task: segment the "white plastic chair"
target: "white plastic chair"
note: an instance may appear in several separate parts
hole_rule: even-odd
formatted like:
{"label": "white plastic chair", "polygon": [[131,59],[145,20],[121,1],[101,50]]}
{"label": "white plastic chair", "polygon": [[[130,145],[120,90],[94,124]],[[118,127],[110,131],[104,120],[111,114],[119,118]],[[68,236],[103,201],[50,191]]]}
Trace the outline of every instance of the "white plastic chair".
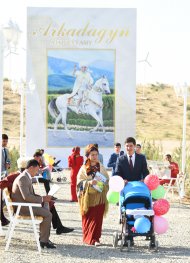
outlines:
{"label": "white plastic chair", "polygon": [[[175,190],[178,194],[180,199],[184,197],[184,186],[186,175],[185,175],[181,173],[179,173],[176,178],[170,178],[170,182],[168,184],[164,185],[164,187],[166,190],[166,192],[164,198],[166,199],[168,195],[169,192],[173,193],[172,194],[172,199],[174,198],[174,194]],[[173,183],[172,185],[173,181],[175,181],[174,185]]]}
{"label": "white plastic chair", "polygon": [[[35,203],[26,203],[16,202],[12,202],[7,188],[6,187],[3,191],[3,194],[10,220],[10,224],[5,238],[7,240],[5,250],[6,252],[9,248],[10,244],[13,234],[15,228],[18,223],[21,223],[32,224],[36,242],[37,244],[38,251],[41,252],[41,248],[39,240],[39,234],[38,236],[36,225],[41,223],[43,219],[43,217],[38,216],[34,216],[32,207],[41,207],[41,204]],[[21,207],[28,207],[29,209],[30,215],[28,216],[23,216],[19,215]],[[15,215],[14,213],[13,208],[13,206],[17,206],[17,210]]]}

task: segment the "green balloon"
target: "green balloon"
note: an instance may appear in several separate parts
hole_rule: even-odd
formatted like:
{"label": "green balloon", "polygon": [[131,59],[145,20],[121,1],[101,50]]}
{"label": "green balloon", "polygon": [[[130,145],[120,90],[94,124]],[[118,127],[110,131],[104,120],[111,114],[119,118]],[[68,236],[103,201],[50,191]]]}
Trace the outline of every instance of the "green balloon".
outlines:
{"label": "green balloon", "polygon": [[152,198],[157,199],[163,198],[165,194],[165,190],[163,186],[161,185],[159,185],[156,189],[151,191],[152,197]]}
{"label": "green balloon", "polygon": [[119,192],[114,192],[110,190],[107,192],[107,199],[109,203],[114,204],[118,203],[119,201]]}

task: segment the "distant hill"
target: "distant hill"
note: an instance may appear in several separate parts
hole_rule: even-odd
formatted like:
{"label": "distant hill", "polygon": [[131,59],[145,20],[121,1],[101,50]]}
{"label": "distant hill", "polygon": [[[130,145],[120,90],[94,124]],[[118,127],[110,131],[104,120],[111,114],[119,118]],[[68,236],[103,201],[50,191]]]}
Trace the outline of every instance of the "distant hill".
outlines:
{"label": "distant hill", "polygon": [[[146,99],[142,98],[143,91],[142,86],[138,86],[136,96],[137,94],[136,105],[136,136],[139,142],[145,138],[149,139],[162,140],[173,140],[180,141],[182,137],[183,111],[183,99],[181,98],[177,99],[174,91],[172,87],[165,86],[161,87],[151,86],[146,86],[144,89]],[[20,95],[13,93],[10,87],[10,83],[6,82],[4,84],[3,115],[3,132],[7,133],[11,137],[19,137],[20,127]],[[187,114],[187,140],[190,140],[190,103],[188,99]],[[63,81],[61,77],[60,76],[60,81]],[[18,141],[19,144],[19,138]]]}
{"label": "distant hill", "polygon": [[69,76],[64,74],[57,75],[59,74],[52,74],[48,76],[48,89],[51,90],[55,90],[66,89],[70,88],[71,89],[73,88],[73,84],[75,79],[73,76]]}
{"label": "distant hill", "polygon": [[[72,88],[74,84],[75,79],[76,78],[72,76],[73,72],[74,65],[77,65],[78,69],[80,67],[79,66],[77,62],[52,57],[48,57],[48,84],[49,90],[51,90],[55,89],[56,90]],[[109,82],[110,87],[113,89],[114,87],[114,69],[113,64],[109,63],[105,61],[102,61],[98,60],[100,61],[95,61],[92,65],[89,66],[89,70],[94,80],[95,81],[101,77],[106,76]]]}

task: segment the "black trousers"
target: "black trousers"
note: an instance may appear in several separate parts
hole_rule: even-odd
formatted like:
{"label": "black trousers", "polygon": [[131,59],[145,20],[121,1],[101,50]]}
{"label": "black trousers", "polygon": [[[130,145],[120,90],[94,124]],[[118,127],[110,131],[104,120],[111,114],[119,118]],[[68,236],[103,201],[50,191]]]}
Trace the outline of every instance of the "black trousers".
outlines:
{"label": "black trousers", "polygon": [[37,180],[41,183],[43,183],[47,194],[48,194],[48,193],[50,190],[50,181],[44,178],[40,178]]}
{"label": "black trousers", "polygon": [[63,227],[63,226],[60,219],[55,207],[53,206],[50,210],[50,211],[52,214],[52,224],[54,229],[58,229],[62,227]]}
{"label": "black trousers", "polygon": [[4,216],[3,207],[2,192],[1,190],[1,196],[0,197],[1,201],[0,199],[1,203],[0,215],[0,219],[2,222],[6,220],[6,217]]}

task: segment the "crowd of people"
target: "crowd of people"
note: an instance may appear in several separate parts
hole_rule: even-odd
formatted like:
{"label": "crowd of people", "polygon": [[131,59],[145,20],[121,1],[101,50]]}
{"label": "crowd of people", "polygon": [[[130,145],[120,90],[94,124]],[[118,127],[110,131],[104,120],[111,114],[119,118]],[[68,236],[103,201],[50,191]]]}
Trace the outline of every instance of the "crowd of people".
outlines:
{"label": "crowd of people", "polygon": [[[1,171],[3,178],[0,183],[0,189],[8,188],[13,202],[20,202],[39,203],[43,206],[33,208],[34,216],[43,216],[43,220],[40,225],[40,244],[42,248],[56,248],[55,244],[50,241],[50,235],[51,223],[57,235],[71,232],[75,229],[63,226],[60,218],[56,210],[55,197],[49,195],[51,179],[51,172],[54,160],[50,165],[46,163],[45,157],[43,149],[37,149],[31,159],[21,158],[17,159],[18,171],[9,174],[9,169],[11,164],[9,154],[7,147],[8,141],[8,135],[2,134],[2,156]],[[109,189],[109,176],[106,168],[103,164],[103,156],[99,153],[98,144],[89,144],[85,150],[85,157],[80,155],[80,147],[74,147],[70,156],[68,156],[68,166],[70,169],[70,175],[71,181],[70,185],[71,193],[71,202],[78,202],[79,204],[82,221],[83,244],[99,246],[102,231],[103,217],[108,213],[108,202],[106,196]],[[125,184],[131,181],[143,181],[149,172],[145,155],[141,153],[141,144],[136,144],[136,140],[132,137],[128,137],[125,141],[125,153],[121,149],[121,143],[114,143],[114,152],[110,157],[106,167],[112,167],[112,176],[118,175],[123,178]],[[33,186],[37,176],[39,182],[43,183],[46,192],[45,196],[36,195]],[[171,160],[171,155],[165,155],[170,164],[171,176],[176,177],[179,172],[179,166]],[[97,172],[104,176],[105,182],[102,187],[101,191],[97,191],[96,187],[98,182],[95,178]],[[5,216],[3,210],[3,199],[1,195],[1,222],[2,226],[8,225],[9,221]],[[25,215],[29,214],[28,208],[22,207],[20,214]],[[133,239],[126,240],[126,244],[130,241],[132,246],[134,243]],[[49,202],[49,209],[43,205]],[[161,181],[160,184],[168,183],[168,181]]]}

